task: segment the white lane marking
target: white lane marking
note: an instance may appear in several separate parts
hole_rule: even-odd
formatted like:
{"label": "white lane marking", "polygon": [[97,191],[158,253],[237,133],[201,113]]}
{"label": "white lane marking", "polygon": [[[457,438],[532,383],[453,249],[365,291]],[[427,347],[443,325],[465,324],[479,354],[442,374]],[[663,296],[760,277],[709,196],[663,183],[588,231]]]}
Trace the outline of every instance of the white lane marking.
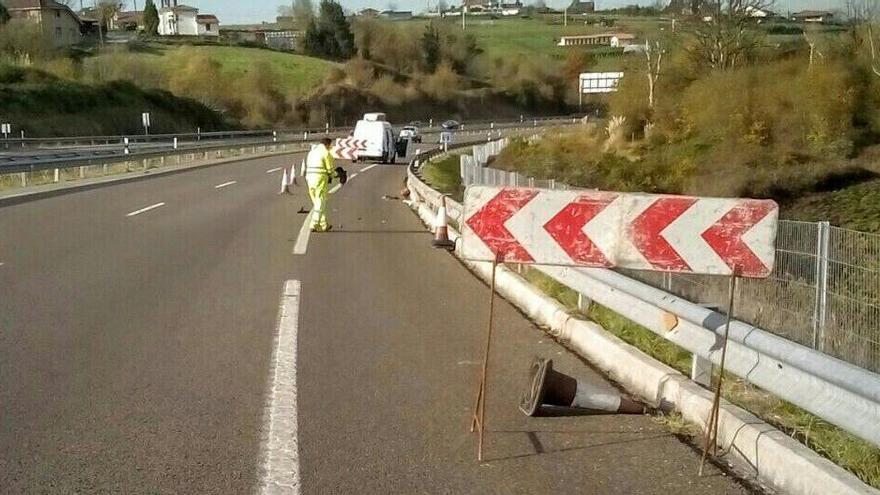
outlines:
{"label": "white lane marking", "polygon": [[279,308],[278,327],[271,363],[271,386],[267,402],[268,437],[263,446],[263,476],[260,494],[279,494],[298,495],[300,491],[299,457],[298,446],[297,390],[297,339],[301,286],[298,280],[286,281]]}
{"label": "white lane marking", "polygon": [[1,267],[5,265],[5,262],[0,262],[0,267]]}
{"label": "white lane marking", "polygon": [[269,170],[268,170],[264,173],[268,174],[276,172],[282,170],[282,168],[280,167],[276,168],[273,168]]}
{"label": "white lane marking", "polygon": [[350,180],[358,176],[360,174],[358,173],[354,173],[349,177],[349,181]]}
{"label": "white lane marking", "polygon": [[218,189],[226,187],[237,183],[237,181],[230,181],[214,186],[216,190],[217,189]]}
{"label": "white lane marking", "polygon": [[311,230],[312,216],[314,214],[310,211],[304,220],[293,249],[293,254],[302,255],[306,253]]}
{"label": "white lane marking", "polygon": [[128,217],[132,217],[151,210],[164,206],[165,204],[164,202],[160,202],[131,212],[126,215]]}
{"label": "white lane marking", "polygon": [[342,184],[336,184],[334,187],[329,190],[328,194],[333,194],[340,190],[342,186]]}
{"label": "white lane marking", "polygon": [[360,172],[362,173],[367,171],[379,165],[377,164],[373,164],[363,168]]}

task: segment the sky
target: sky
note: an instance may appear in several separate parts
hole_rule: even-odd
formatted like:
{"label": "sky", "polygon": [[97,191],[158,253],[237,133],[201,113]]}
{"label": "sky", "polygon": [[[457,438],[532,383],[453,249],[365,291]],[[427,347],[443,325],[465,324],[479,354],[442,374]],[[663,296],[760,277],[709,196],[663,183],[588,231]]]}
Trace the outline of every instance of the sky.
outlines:
{"label": "sky", "polygon": [[[220,20],[221,24],[240,24],[259,23],[263,21],[274,21],[278,6],[287,3],[281,0],[257,0],[252,2],[236,0],[179,0],[179,2],[199,8],[202,12],[215,14]],[[398,10],[410,10],[418,12],[427,10],[429,5],[435,7],[438,0],[339,0],[343,7],[350,10],[358,10],[368,7],[383,10],[394,4]],[[775,10],[782,12],[809,9],[825,9],[834,10],[842,7],[844,0],[776,0]],[[636,3],[647,5],[654,2],[648,0],[596,0],[597,9],[610,8]],[[571,0],[545,0],[547,5],[553,7],[563,7],[569,4]],[[461,0],[446,0],[449,5],[459,4]],[[139,7],[144,0],[137,0]],[[131,8],[131,0],[128,0],[128,7]],[[312,0],[316,3],[320,0]],[[529,0],[523,2],[529,4]]]}

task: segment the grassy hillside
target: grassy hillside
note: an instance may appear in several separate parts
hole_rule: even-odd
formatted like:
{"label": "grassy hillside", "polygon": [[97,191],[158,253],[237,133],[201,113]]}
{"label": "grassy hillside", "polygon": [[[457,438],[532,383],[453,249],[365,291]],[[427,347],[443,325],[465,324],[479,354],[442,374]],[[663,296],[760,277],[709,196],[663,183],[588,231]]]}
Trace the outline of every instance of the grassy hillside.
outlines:
{"label": "grassy hillside", "polygon": [[[149,44],[110,52],[85,60],[85,68],[93,74],[97,73],[97,68],[105,62],[118,64],[120,55],[127,59],[125,65],[136,65],[152,73],[145,80],[133,81],[139,84],[146,83],[159,86],[172,76],[171,71],[180,70],[182,65],[198,57],[211,59],[219,64],[221,74],[233,80],[240,80],[262,66],[270,66],[279,80],[279,88],[285,92],[305,93],[316,87],[326,76],[329,70],[339,64],[324,60],[300,55],[257,48],[222,46],[192,46]],[[126,74],[113,71],[113,77],[125,78]]]}
{"label": "grassy hillside", "polygon": [[0,115],[13,124],[17,130],[23,128],[29,137],[65,135],[93,135],[143,132],[140,127],[141,111],[152,112],[153,131],[158,133],[171,132],[192,132],[197,127],[207,130],[225,129],[231,125],[221,114],[191,99],[177,97],[165,91],[142,89],[131,83],[122,81],[92,85],[63,80],[41,71],[0,65]]}

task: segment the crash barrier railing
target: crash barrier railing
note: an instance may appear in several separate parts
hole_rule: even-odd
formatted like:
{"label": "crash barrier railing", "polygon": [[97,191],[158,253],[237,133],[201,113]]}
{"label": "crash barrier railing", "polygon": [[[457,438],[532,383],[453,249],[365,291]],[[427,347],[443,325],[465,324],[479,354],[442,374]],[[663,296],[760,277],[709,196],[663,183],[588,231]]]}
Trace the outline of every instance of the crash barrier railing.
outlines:
{"label": "crash barrier railing", "polygon": [[[34,138],[24,136],[21,130],[0,139],[0,150],[19,150],[23,148],[37,148],[73,146],[123,145],[126,139],[130,144],[149,143],[170,143],[176,137],[180,143],[242,138],[275,138],[289,140],[294,137],[307,140],[325,134],[337,134],[351,131],[354,125],[353,121],[350,125],[334,126],[328,125],[297,128],[215,131],[180,133],[148,134],[67,136]],[[480,120],[461,124],[460,130],[470,131],[544,125],[555,122],[572,122],[580,120],[581,116],[552,116],[548,117],[526,117],[518,119]],[[423,133],[440,131],[443,120],[433,120],[434,125],[425,124],[421,129]],[[400,126],[406,124],[394,124]]]}
{"label": "crash barrier railing", "polygon": [[288,142],[270,142],[231,145],[223,144],[195,149],[166,149],[159,151],[137,152],[126,155],[116,155],[79,157],[39,164],[0,166],[0,191],[9,189],[73,181],[136,172],[145,173],[170,167],[180,167],[213,160],[270,153],[290,153],[307,150],[309,145],[298,141]]}
{"label": "crash barrier railing", "polygon": [[[880,446],[880,375],[742,321],[736,321],[731,325],[727,361],[727,371],[875,445]],[[578,293],[583,307],[594,302],[624,316],[688,351],[694,356],[695,370],[704,369],[707,363],[717,363],[720,359],[720,342],[725,316],[704,305],[696,304],[618,272],[602,269],[586,269],[534,266],[538,270]],[[410,188],[414,201],[423,203],[436,213],[444,196],[426,184],[420,174],[425,157],[420,157],[410,165]],[[495,185],[528,185],[528,178],[514,178],[509,172],[497,171]],[[454,223],[460,224],[463,205],[446,197],[447,214]],[[739,299],[745,307],[749,305],[741,293]],[[480,176],[474,170],[471,177]]]}
{"label": "crash barrier railing", "polygon": [[[856,231],[832,226],[827,222],[809,222],[780,220],[776,246],[776,264],[773,272],[768,279],[743,279],[738,286],[736,317],[780,336],[875,372],[880,372],[880,235]],[[727,282],[716,277],[639,271],[627,271],[628,275],[682,297],[703,304],[720,304],[726,298]],[[551,180],[537,180],[514,172],[479,167],[467,160],[462,160],[461,177],[464,185],[526,186],[554,189],[569,189],[567,185]]]}

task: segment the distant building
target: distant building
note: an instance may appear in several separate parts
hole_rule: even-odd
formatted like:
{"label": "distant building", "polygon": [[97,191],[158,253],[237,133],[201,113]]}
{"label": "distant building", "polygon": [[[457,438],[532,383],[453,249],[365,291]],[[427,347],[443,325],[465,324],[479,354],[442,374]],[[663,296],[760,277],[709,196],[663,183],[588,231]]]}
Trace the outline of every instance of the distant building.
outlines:
{"label": "distant building", "polygon": [[603,33],[605,34],[562,36],[556,46],[597,46],[601,45],[615,47],[624,47],[628,45],[633,44],[635,40],[635,36],[627,33]]}
{"label": "distant building", "polygon": [[219,20],[213,14],[199,14],[197,8],[185,5],[178,5],[177,0],[161,0],[161,7],[159,11],[159,34],[165,36],[219,36]]}
{"label": "distant building", "polygon": [[800,22],[811,23],[822,23],[830,21],[833,17],[833,13],[826,11],[806,10],[804,11],[798,12],[792,15],[792,20]]}
{"label": "distant building", "polygon": [[779,18],[780,16],[774,12],[767,9],[764,9],[751,6],[746,6],[745,9],[749,16],[758,20],[767,20]]}
{"label": "distant building", "polygon": [[360,16],[367,17],[375,17],[379,16],[380,12],[376,9],[370,8],[365,8],[358,12],[359,17]]}
{"label": "distant building", "polygon": [[413,14],[412,11],[397,11],[387,10],[380,13],[379,12],[379,16],[390,20],[397,21],[409,20],[413,18]]}
{"label": "distant building", "polygon": [[294,16],[276,16],[276,24],[282,25],[281,24],[291,25],[295,23],[295,19]]}
{"label": "distant building", "polygon": [[72,45],[81,42],[81,20],[70,8],[51,0],[4,0],[5,5],[11,17],[27,20],[40,26],[45,36],[50,39],[54,47],[62,47]]}
{"label": "distant building", "polygon": [[144,26],[143,19],[143,12],[137,11],[119,11],[110,19],[108,28],[112,30],[118,30],[137,31],[142,30]]}
{"label": "distant building", "polygon": [[573,0],[567,9],[569,14],[584,14],[591,13],[595,12],[595,2],[592,0]]}

